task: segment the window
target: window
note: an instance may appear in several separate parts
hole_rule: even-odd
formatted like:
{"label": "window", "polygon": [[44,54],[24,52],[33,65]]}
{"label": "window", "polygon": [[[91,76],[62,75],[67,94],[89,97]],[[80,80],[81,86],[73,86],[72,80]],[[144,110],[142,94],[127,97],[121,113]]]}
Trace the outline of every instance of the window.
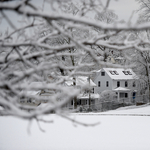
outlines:
{"label": "window", "polygon": [[98,87],[102,86],[101,85],[101,82],[99,80],[98,82]]}
{"label": "window", "polygon": [[133,74],[129,71],[126,72],[130,75],[131,75]]}
{"label": "window", "polygon": [[113,75],[115,75],[114,71],[108,71]]}
{"label": "window", "polygon": [[31,103],[32,101],[33,100],[29,99],[28,98],[27,103]]}
{"label": "window", "polygon": [[120,81],[117,81],[117,87],[120,87]]}
{"label": "window", "polygon": [[81,104],[81,98],[78,103],[80,106]]}
{"label": "window", "polygon": [[133,74],[129,71],[121,71],[126,75],[131,75]]}
{"label": "window", "polygon": [[106,82],[106,87],[110,86],[109,85],[109,82],[107,80]]}
{"label": "window", "polygon": [[94,93],[94,87],[92,90],[92,93]]}
{"label": "window", "polygon": [[71,105],[73,105],[73,99],[71,102]]}
{"label": "window", "polygon": [[121,71],[126,75],[128,75],[128,72],[126,71]]}
{"label": "window", "polygon": [[133,97],[137,96],[136,95],[136,92],[133,92]]}
{"label": "window", "polygon": [[108,71],[113,75],[118,75],[120,74],[116,71]]}
{"label": "window", "polygon": [[117,75],[118,75],[120,74],[116,71],[112,71]]}
{"label": "window", "polygon": [[133,87],[136,87],[136,84],[134,80],[133,85]]}
{"label": "window", "polygon": [[125,98],[128,98],[128,93],[125,93]]}
{"label": "window", "polygon": [[105,76],[105,72],[101,72],[101,76]]}
{"label": "window", "polygon": [[125,97],[125,93],[120,93],[120,98],[124,98]]}
{"label": "window", "polygon": [[128,87],[128,83],[129,82],[125,81],[125,87]]}

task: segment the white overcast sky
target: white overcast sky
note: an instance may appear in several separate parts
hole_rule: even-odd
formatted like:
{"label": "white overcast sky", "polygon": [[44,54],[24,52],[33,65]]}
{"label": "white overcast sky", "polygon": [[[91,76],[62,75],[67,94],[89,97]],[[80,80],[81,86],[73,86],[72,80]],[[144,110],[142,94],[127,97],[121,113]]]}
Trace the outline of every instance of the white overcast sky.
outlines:
{"label": "white overcast sky", "polygon": [[[138,8],[138,3],[134,0],[110,0],[109,9],[114,10],[114,13],[118,15],[118,19],[121,20],[123,20],[128,21],[133,11],[137,10]],[[14,24],[18,22],[19,18],[20,17],[16,17],[12,11],[11,13],[7,13],[8,16],[10,17]],[[6,22],[7,21],[2,20],[2,23],[0,25],[0,31],[4,32],[4,30],[6,30],[8,26]],[[43,0],[34,0],[33,3],[34,3],[40,7],[41,7],[42,3]],[[133,24],[136,20],[138,16],[136,13],[133,16],[132,20]],[[108,1],[106,0],[100,0],[104,3],[105,3]],[[47,6],[44,7],[47,8]],[[47,10],[46,12],[48,12]]]}
{"label": "white overcast sky", "polygon": [[[117,14],[120,20],[123,19],[126,21],[128,21],[133,11],[136,11],[138,9],[139,5],[137,2],[138,1],[132,0],[111,0],[110,3],[109,8],[116,11],[113,11]],[[132,19],[134,23],[135,22],[138,16],[137,12],[136,14],[135,12]],[[102,0],[104,1],[106,0]]]}

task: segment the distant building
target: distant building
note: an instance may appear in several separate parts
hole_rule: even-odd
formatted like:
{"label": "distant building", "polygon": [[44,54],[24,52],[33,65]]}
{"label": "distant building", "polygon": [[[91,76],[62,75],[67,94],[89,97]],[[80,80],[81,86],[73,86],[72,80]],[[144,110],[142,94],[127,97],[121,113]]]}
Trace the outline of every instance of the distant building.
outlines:
{"label": "distant building", "polygon": [[[43,88],[49,85],[49,83],[37,82],[32,82],[28,84],[26,83],[22,84],[22,87],[29,87],[25,90],[21,91],[22,94],[25,95],[23,99],[22,97],[19,101],[20,104],[22,104],[22,106],[36,106],[43,105],[45,106],[46,104],[49,105],[48,101],[46,100],[51,98],[51,96],[55,95],[55,94],[60,92],[61,91],[56,91],[50,90],[46,88],[45,89]],[[74,79],[72,77],[62,76],[64,77],[66,81],[64,82],[62,86],[70,86],[68,87],[75,86],[75,88],[80,89],[81,92],[80,93],[77,97],[77,105],[78,109],[79,107],[84,105],[87,108],[89,108],[89,98],[90,100],[90,104],[96,106],[94,105],[99,98],[99,94],[95,94],[94,92],[94,88],[96,85],[90,78],[85,76],[81,76],[75,77],[75,82]],[[74,104],[73,100],[70,100],[65,106],[65,108],[69,109],[73,109],[74,108]],[[58,101],[64,100],[63,97],[58,97]],[[74,81],[76,84],[74,85]],[[69,91],[67,92],[71,92],[73,91]],[[42,89],[43,90],[40,90],[38,89]],[[28,108],[27,110],[29,110]],[[85,90],[86,89],[88,90]]]}
{"label": "distant building", "polygon": [[94,87],[94,93],[98,93],[99,94],[104,91],[106,90],[110,90],[115,92],[117,96],[118,101],[120,101],[122,99],[129,99],[130,101],[134,101],[136,97],[137,93],[138,85],[138,80],[136,79],[139,79],[137,75],[131,70],[133,69],[115,68],[104,68],[98,71],[97,70],[96,76],[94,80],[94,83],[98,86]]}
{"label": "distant building", "polygon": [[[95,104],[98,100],[99,99],[99,95],[100,94],[94,93],[94,87],[97,85],[90,79],[88,78],[90,77],[84,76],[79,76],[77,77],[76,78],[76,87],[80,89],[81,89],[81,93],[77,96],[77,107],[83,106],[87,108],[89,108],[89,99],[90,101],[91,108],[93,106],[95,106]],[[74,103],[72,99],[67,105],[66,103],[66,107],[70,109],[73,109],[74,107]],[[66,85],[69,86],[73,86],[73,79],[69,79],[71,80],[65,82]],[[82,86],[83,87],[86,86],[91,90],[87,91],[89,90],[82,90]]]}
{"label": "distant building", "polygon": [[32,82],[30,83],[24,83],[23,82],[22,87],[28,87],[20,92],[22,93],[20,94],[24,95],[19,101],[19,103],[25,106],[25,105],[30,106],[37,106],[41,104],[42,103],[47,103],[48,101],[46,100],[47,98],[55,93],[55,91],[49,90],[47,89],[39,90],[39,88],[44,86],[44,87],[50,84],[46,83],[40,82]]}

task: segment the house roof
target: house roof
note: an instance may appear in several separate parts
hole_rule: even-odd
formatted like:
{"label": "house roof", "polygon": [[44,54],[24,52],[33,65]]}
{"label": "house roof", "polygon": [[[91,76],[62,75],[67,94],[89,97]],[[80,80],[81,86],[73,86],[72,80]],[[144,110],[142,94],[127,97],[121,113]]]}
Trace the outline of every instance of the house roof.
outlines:
{"label": "house roof", "polygon": [[[99,72],[104,71],[110,76],[110,78],[114,79],[115,80],[127,80],[134,79],[138,79],[138,77],[132,70],[132,69],[117,68],[104,68],[100,70],[99,71]],[[113,72],[115,71],[118,73]]]}
{"label": "house roof", "polygon": [[[79,76],[77,77],[76,78],[76,85],[78,86],[82,86],[89,85],[89,82],[91,87],[95,87],[96,85],[90,78],[90,83],[88,77],[83,76]],[[71,79],[65,82],[68,86],[74,85],[73,84],[73,80],[71,77]]]}
{"label": "house roof", "polygon": [[[89,93],[85,93],[87,94],[81,94],[77,97],[80,99],[89,99]],[[90,95],[91,99],[99,98],[101,96],[99,94],[95,94],[91,93]]]}
{"label": "house roof", "polygon": [[36,95],[40,94],[41,91],[39,90],[37,91],[26,91],[26,94],[29,95]]}
{"label": "house roof", "polygon": [[20,92],[25,93],[28,95],[39,95],[41,92],[41,87],[48,85],[48,83],[42,82],[30,82],[32,83],[23,82],[25,83],[21,83],[20,87],[24,89]]}
{"label": "house roof", "polygon": [[115,91],[119,91],[117,92],[122,91],[129,91],[131,90],[123,87],[119,87],[112,90]]}

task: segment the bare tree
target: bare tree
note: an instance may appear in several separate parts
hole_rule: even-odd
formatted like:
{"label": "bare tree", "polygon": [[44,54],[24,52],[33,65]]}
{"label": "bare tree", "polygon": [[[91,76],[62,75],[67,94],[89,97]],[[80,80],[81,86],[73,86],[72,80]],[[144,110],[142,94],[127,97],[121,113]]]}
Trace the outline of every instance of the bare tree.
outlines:
{"label": "bare tree", "polygon": [[[97,56],[97,47],[103,47],[117,51],[121,51],[132,48],[138,49],[140,51],[150,51],[145,47],[141,47],[141,43],[143,44],[150,43],[149,40],[139,40],[132,43],[126,40],[128,37],[127,35],[122,42],[116,40],[110,41],[111,37],[117,36],[122,31],[136,31],[150,29],[149,24],[139,25],[118,24],[117,22],[109,24],[101,21],[95,21],[94,15],[92,20],[86,16],[92,10],[95,12],[100,11],[101,16],[105,15],[106,7],[102,7],[101,1],[92,1],[79,3],[80,8],[75,6],[78,4],[71,3],[66,0],[63,0],[63,6],[61,5],[59,0],[53,1],[54,0],[44,1],[50,5],[50,9],[49,13],[47,13],[38,8],[32,1],[26,0],[22,1],[16,1],[15,3],[5,2],[0,3],[1,18],[6,21],[12,30],[4,32],[1,31],[0,44],[0,104],[1,106],[0,115],[10,115],[30,120],[34,118],[38,119],[39,116],[53,112],[61,116],[65,117],[62,108],[81,92],[75,85],[69,87],[65,85],[65,82],[69,81],[70,77],[74,77],[78,75],[86,75],[88,76],[92,73],[85,69],[86,67],[90,68],[96,65],[103,67],[103,66],[116,67],[120,67],[120,65],[116,65],[109,62],[104,62],[101,58]],[[49,105],[43,108],[41,107],[34,107],[22,105],[19,101],[25,98],[33,99],[37,102],[47,101]],[[47,97],[43,97],[39,95],[30,95],[29,92],[34,90],[47,91],[53,91],[55,92]],[[22,26],[18,28],[18,23],[11,18],[7,13],[7,11],[19,16],[22,20],[21,21]],[[35,81],[42,83],[41,85],[35,86],[28,84]],[[77,38],[79,35],[83,35],[83,33],[89,33],[87,37]],[[95,31],[94,29],[98,29],[104,31],[100,33]],[[69,60],[65,61],[63,60],[70,58],[71,62],[68,64]],[[26,109],[31,109],[31,112],[23,111]],[[86,56],[93,61],[87,61]],[[63,76],[61,75],[67,72],[67,76]],[[82,87],[82,90],[86,89],[88,87]],[[112,15],[108,16],[114,20]],[[76,33],[82,33],[76,35]],[[74,82],[75,78],[73,78]],[[72,12],[74,13],[67,13]]]}
{"label": "bare tree", "polygon": [[150,12],[149,14],[150,10],[150,1],[148,0],[136,0],[139,4],[139,9],[138,10],[139,14],[139,18],[138,22],[141,22],[142,23],[150,21]]}

